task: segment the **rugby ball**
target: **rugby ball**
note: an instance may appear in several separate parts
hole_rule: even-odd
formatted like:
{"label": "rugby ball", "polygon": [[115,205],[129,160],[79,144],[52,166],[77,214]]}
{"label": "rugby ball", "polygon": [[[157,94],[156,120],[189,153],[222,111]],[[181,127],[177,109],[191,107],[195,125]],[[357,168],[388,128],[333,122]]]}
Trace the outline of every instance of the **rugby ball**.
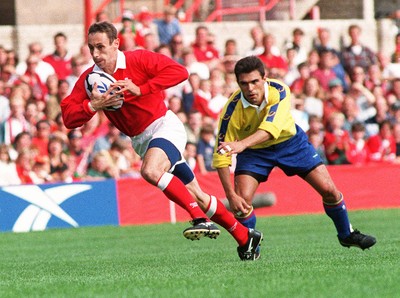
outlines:
{"label": "rugby ball", "polygon": [[[90,97],[95,83],[97,83],[97,88],[99,92],[104,93],[109,89],[111,83],[116,82],[115,78],[104,72],[94,71],[89,73],[86,77],[85,82],[85,88],[88,96]],[[109,111],[113,111],[117,110],[121,108],[123,103],[123,98],[119,101],[118,105],[111,106],[106,108],[105,110]]]}

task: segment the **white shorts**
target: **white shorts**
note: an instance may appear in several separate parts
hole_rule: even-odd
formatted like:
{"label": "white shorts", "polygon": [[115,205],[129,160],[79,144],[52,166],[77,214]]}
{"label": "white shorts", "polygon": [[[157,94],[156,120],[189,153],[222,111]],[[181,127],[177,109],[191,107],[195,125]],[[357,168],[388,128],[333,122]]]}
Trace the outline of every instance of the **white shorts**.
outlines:
{"label": "white shorts", "polygon": [[165,116],[160,118],[156,120],[152,123],[140,134],[136,136],[131,138],[132,144],[137,154],[143,158],[148,148],[149,144],[151,140],[159,138],[167,140],[174,145],[181,155],[181,159],[183,159],[183,154],[187,141],[187,136],[186,131],[183,124],[179,118],[172,111],[168,110]]}

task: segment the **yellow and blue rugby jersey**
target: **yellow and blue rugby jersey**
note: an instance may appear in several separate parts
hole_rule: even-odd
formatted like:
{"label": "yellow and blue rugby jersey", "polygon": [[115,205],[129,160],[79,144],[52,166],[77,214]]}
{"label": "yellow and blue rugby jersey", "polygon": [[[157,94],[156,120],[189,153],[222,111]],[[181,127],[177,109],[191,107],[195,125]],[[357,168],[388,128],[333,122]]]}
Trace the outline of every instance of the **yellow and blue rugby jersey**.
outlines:
{"label": "yellow and blue rugby jersey", "polygon": [[269,140],[251,147],[252,149],[263,148],[280,143],[287,140],[296,134],[295,122],[290,112],[291,106],[290,90],[288,86],[282,82],[271,79],[266,79],[266,97],[265,102],[259,107],[251,105],[244,99],[240,90],[236,91],[230,98],[226,104],[220,115],[218,137],[214,151],[213,160],[213,167],[220,168],[230,166],[232,158],[225,155],[220,155],[215,151],[221,142],[229,142],[237,140],[241,140],[261,129],[270,133],[273,138]]}

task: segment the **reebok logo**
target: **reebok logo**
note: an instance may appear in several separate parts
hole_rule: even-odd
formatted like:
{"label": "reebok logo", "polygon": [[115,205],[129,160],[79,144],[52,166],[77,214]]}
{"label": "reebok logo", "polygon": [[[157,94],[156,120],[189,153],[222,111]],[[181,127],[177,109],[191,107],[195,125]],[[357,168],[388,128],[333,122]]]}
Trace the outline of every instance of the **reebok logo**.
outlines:
{"label": "reebok logo", "polygon": [[92,185],[80,184],[74,184],[72,185],[59,185],[43,190],[39,187],[35,185],[11,186],[2,188],[2,191],[9,193],[20,199],[30,203],[20,214],[18,218],[15,222],[12,230],[15,232],[41,231],[46,229],[48,223],[52,216],[54,216],[74,227],[79,227],[78,223],[67,213],[60,206],[63,202],[78,194],[91,189]]}

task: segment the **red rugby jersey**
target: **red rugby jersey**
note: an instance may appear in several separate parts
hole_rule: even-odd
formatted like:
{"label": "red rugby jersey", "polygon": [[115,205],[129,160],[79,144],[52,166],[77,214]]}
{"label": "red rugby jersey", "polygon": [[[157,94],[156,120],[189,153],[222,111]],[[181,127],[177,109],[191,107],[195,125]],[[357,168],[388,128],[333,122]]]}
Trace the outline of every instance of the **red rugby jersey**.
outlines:
{"label": "red rugby jersey", "polygon": [[[117,68],[113,75],[116,80],[122,80],[128,78],[140,88],[142,96],[135,96],[128,92],[124,92],[124,103],[122,107],[116,111],[104,111],[109,120],[122,132],[130,137],[138,135],[145,130],[147,126],[157,119],[165,115],[167,108],[164,102],[164,90],[180,83],[188,78],[188,73],[185,67],[164,55],[145,50],[134,50],[136,51],[118,52],[117,64]],[[92,71],[95,66],[92,66],[81,75],[75,85],[70,95],[65,98],[61,101],[61,108],[65,126],[70,129],[79,127],[91,119],[95,113],[91,111],[88,105],[89,101],[85,88],[85,79],[88,73]]]}

